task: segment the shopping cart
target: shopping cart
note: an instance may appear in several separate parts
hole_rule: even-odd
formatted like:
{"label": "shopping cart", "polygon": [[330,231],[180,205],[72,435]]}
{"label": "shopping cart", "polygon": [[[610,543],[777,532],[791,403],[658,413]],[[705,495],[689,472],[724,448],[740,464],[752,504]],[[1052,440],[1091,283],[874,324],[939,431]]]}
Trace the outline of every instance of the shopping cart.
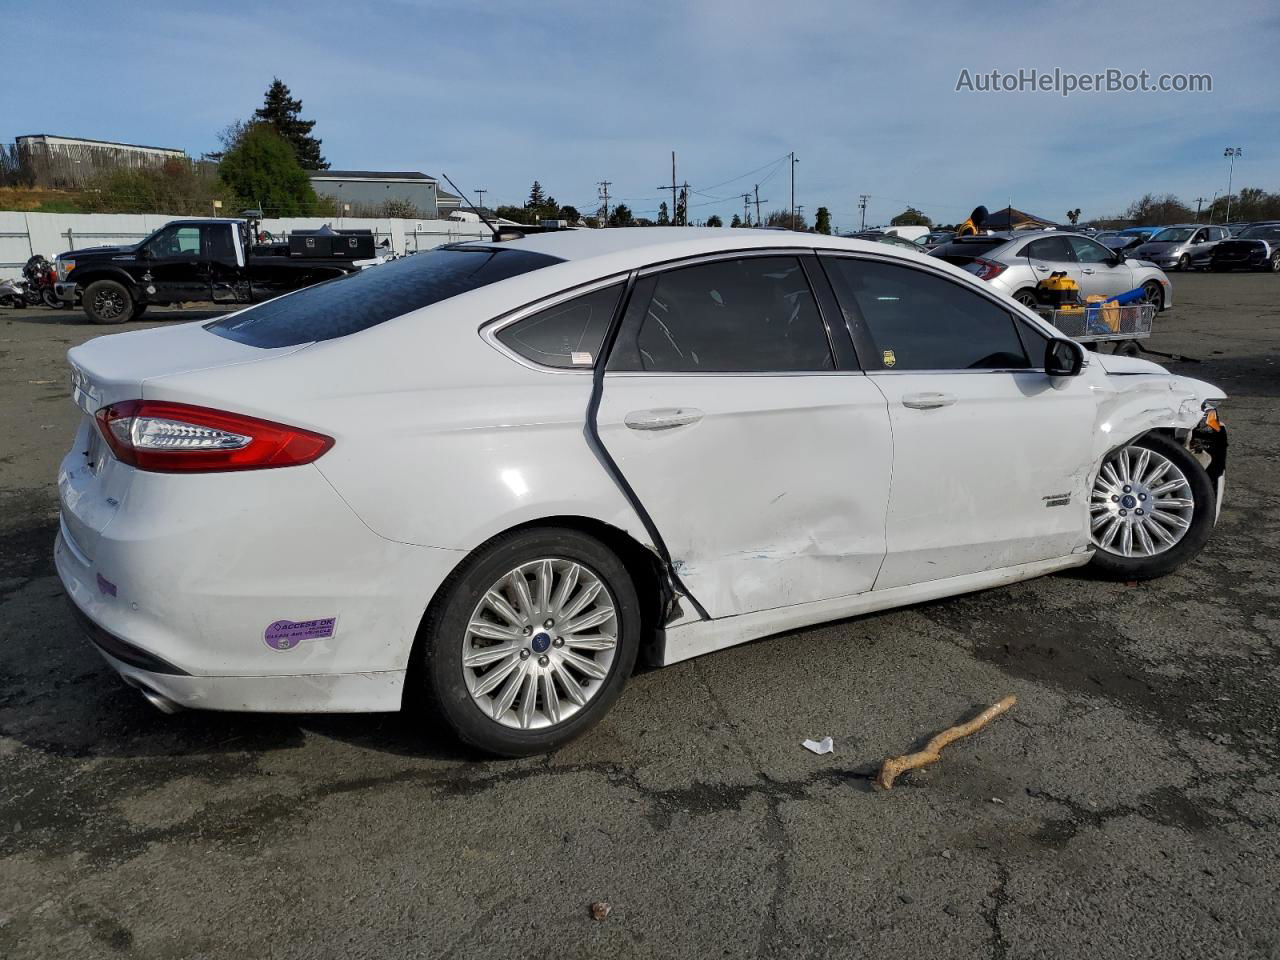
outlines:
{"label": "shopping cart", "polygon": [[1058,307],[1038,307],[1039,314],[1061,332],[1063,336],[1089,345],[1090,349],[1099,350],[1098,343],[1114,343],[1113,352],[1128,355],[1135,355],[1141,350],[1138,341],[1151,337],[1153,323],[1157,308],[1155,304],[1145,303],[1126,305],[1104,302]]}

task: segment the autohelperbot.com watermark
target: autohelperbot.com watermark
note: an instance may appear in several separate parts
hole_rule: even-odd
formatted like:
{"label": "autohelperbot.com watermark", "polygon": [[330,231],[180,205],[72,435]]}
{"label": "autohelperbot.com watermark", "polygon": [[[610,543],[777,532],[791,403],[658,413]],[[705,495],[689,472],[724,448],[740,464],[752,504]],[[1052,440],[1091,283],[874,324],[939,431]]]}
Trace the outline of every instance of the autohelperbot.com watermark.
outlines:
{"label": "autohelperbot.com watermark", "polygon": [[1032,68],[1021,68],[1015,71],[973,71],[963,67],[956,81],[955,92],[994,93],[1051,93],[1066,97],[1079,93],[1124,93],[1143,92],[1166,93],[1212,93],[1214,77],[1206,73],[1152,73],[1144,69],[1136,72],[1112,68],[1090,73],[1077,73],[1056,68],[1051,71]]}

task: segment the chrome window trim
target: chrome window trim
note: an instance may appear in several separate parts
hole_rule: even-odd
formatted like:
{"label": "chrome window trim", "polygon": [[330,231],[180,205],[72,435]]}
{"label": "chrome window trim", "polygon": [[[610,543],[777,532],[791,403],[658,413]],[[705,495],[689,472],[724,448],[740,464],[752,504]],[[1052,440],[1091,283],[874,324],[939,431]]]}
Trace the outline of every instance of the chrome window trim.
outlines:
{"label": "chrome window trim", "polygon": [[536,362],[511,349],[497,339],[497,333],[533,314],[584,295],[588,295],[615,284],[626,284],[637,271],[628,270],[572,287],[521,306],[487,321],[479,328],[478,333],[482,339],[501,354],[527,368],[537,372],[567,375],[591,375],[601,357],[594,355],[592,365],[573,368],[552,366]]}

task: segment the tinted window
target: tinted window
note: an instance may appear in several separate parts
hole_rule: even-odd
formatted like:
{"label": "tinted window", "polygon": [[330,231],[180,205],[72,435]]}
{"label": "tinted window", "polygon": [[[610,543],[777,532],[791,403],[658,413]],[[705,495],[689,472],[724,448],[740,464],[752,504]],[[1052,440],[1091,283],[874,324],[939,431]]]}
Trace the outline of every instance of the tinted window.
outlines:
{"label": "tinted window", "polygon": [[236,258],[231,229],[224,226],[209,226],[204,228],[209,258],[216,260],[234,263]]}
{"label": "tinted window", "polygon": [[839,299],[851,323],[860,317],[874,344],[875,353],[866,364],[867,369],[938,370],[1024,368],[1030,366],[1011,315],[995,303],[953,281],[907,267],[843,258],[831,258],[823,260]]}
{"label": "tinted window", "polygon": [[444,247],[377,266],[313,286],[206,324],[206,328],[221,336],[256,347],[281,347],[342,337],[471,290],[561,261],[554,257],[513,248]]}
{"label": "tinted window", "polygon": [[1280,239],[1280,224],[1262,225],[1250,227],[1241,231],[1237,236],[1247,239],[1258,239],[1275,240]]}
{"label": "tinted window", "polygon": [[1111,250],[1087,238],[1076,236],[1068,236],[1067,239],[1074,251],[1076,259],[1081,263],[1099,263],[1110,260],[1112,256]]}
{"label": "tinted window", "polygon": [[512,350],[535,363],[562,368],[589,368],[594,364],[623,287],[617,284],[542,310],[502,329],[495,335],[498,340]]}
{"label": "tinted window", "polygon": [[800,263],[795,257],[754,257],[726,260],[670,270],[637,287],[610,361],[610,369],[673,372],[771,372],[832,370],[834,365],[822,320]]}
{"label": "tinted window", "polygon": [[1022,248],[1021,255],[1033,259],[1058,262],[1068,262],[1073,258],[1064,237],[1045,237],[1032,241]]}

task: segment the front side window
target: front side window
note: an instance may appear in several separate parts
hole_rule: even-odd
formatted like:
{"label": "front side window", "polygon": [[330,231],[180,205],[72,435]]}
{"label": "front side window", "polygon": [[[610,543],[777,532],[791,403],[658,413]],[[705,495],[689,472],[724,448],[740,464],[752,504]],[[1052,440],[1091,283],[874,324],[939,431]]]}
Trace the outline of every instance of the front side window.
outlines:
{"label": "front side window", "polygon": [[1083,264],[1101,263],[1111,260],[1112,254],[1109,249],[1087,238],[1078,236],[1070,236],[1066,238],[1072,249],[1077,260]]}
{"label": "front side window", "polygon": [[834,364],[822,319],[799,260],[790,256],[762,256],[721,260],[665,271],[637,285],[609,362],[610,370],[669,372],[781,372],[833,370]]}
{"label": "front side window", "polygon": [[497,331],[496,340],[530,361],[546,366],[571,369],[591,368],[594,364],[623,288],[621,283],[568,300],[530,315]]}
{"label": "front side window", "polygon": [[347,336],[448,298],[562,261],[555,257],[516,248],[459,245],[439,248],[324,282],[211,322],[204,328],[222,337],[260,348],[284,347]]}
{"label": "front side window", "polygon": [[909,267],[845,258],[824,258],[824,264],[848,321],[861,320],[874,345],[874,354],[864,364],[870,373],[879,370],[934,370],[1023,369],[1031,366],[1016,329],[1013,316],[996,303],[954,281]]}
{"label": "front side window", "polygon": [[148,250],[153,258],[169,258],[193,255],[199,256],[201,249],[201,227],[194,225],[171,226],[158,233],[148,244]]}

